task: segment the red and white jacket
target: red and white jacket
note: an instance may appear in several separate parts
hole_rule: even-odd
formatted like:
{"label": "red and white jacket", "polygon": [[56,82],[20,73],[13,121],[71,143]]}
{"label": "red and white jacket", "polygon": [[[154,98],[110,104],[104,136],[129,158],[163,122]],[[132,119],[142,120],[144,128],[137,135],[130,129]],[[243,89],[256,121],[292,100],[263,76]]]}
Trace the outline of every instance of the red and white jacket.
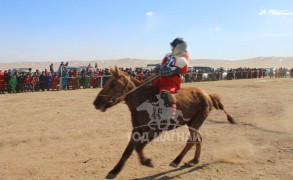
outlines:
{"label": "red and white jacket", "polygon": [[[187,52],[184,53],[179,55],[180,56],[175,56],[171,54],[167,54],[164,58],[162,64],[163,65],[169,67],[171,67],[172,70],[175,70],[178,66],[180,69],[180,74],[184,74],[188,72],[189,57],[189,53]],[[155,81],[153,85],[158,85],[159,87],[159,92],[166,90],[172,93],[176,93],[180,88],[181,82],[181,80],[180,76],[176,75],[172,75],[174,76],[161,77],[156,81]]]}
{"label": "red and white jacket", "polygon": [[184,74],[188,72],[189,53],[188,52],[184,52],[186,53],[179,55],[181,56],[175,56],[169,53],[167,54],[163,60],[162,64],[168,67],[171,67],[172,70],[175,70],[178,66],[181,69],[180,74]]}

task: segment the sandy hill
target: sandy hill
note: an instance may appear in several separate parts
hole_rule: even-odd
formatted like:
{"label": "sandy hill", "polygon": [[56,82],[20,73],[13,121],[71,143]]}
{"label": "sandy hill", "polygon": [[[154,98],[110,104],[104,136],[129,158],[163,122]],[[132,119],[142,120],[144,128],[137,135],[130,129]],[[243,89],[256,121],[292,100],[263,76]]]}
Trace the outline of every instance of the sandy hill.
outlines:
{"label": "sandy hill", "polygon": [[[282,67],[293,68],[293,57],[257,57],[255,58],[246,59],[240,60],[227,60],[205,59],[193,59],[189,62],[191,66],[209,66],[229,68],[246,67],[267,67],[265,68],[273,67],[277,68],[278,67]],[[153,64],[160,63],[162,60],[148,60],[138,59],[124,58],[126,59],[106,60],[80,61],[73,61],[75,60],[68,61],[70,66],[87,66],[90,62],[93,67],[96,62],[99,68],[107,68],[112,67],[116,65],[119,67],[145,67],[149,64]],[[59,66],[60,62],[15,62],[13,63],[0,63],[0,69],[8,69],[26,67],[30,67],[34,69],[39,69],[44,70],[45,68],[49,69],[49,64],[53,63],[55,70]]]}

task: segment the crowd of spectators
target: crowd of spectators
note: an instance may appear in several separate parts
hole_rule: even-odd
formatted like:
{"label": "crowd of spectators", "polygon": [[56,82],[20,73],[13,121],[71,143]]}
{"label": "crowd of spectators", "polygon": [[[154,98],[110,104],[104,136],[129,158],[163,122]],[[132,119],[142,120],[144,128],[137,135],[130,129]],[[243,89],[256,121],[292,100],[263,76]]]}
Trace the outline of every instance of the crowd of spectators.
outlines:
{"label": "crowd of spectators", "polygon": [[[74,90],[79,89],[103,87],[104,83],[111,77],[109,68],[99,69],[96,63],[94,67],[90,64],[88,66],[80,68],[67,68],[69,63],[61,63],[57,71],[54,71],[53,63],[50,66],[49,71],[46,69],[41,72],[37,69],[34,73],[30,67],[27,72],[20,72],[16,69],[13,73],[11,69],[3,71],[0,68],[0,93],[3,94],[6,92],[11,93],[32,92],[41,91],[50,91],[67,90],[71,89]],[[272,68],[268,69],[260,68],[245,68],[229,69],[218,68],[213,72],[208,73],[206,79],[202,78],[205,72],[195,70],[191,68],[188,73],[183,76],[182,77],[183,82],[195,82],[205,80],[221,80],[225,79],[228,80],[237,79],[260,78],[267,76],[278,78],[286,77],[289,73],[292,79],[293,76],[293,68],[289,70],[285,68]],[[154,74],[150,69],[136,68],[137,69],[127,68],[119,68],[119,69],[140,80],[146,79]]]}
{"label": "crowd of spectators", "polygon": [[[212,72],[207,73],[202,70],[203,71],[196,71],[192,68],[183,78],[185,83],[186,82],[194,82],[210,80],[226,80],[241,79],[262,78],[268,76],[271,78],[282,78],[286,77],[290,75],[291,79],[293,76],[293,68],[289,69],[281,67],[279,68],[253,68],[245,67],[243,68],[239,68],[235,69],[231,68],[226,69],[222,68],[219,68]],[[205,77],[203,76],[206,75]]]}
{"label": "crowd of spectators", "polygon": [[[6,92],[11,93],[32,92],[41,91],[53,91],[66,90],[73,89],[71,90],[90,88],[90,87],[95,88],[102,87],[105,83],[110,77],[110,70],[107,68],[101,69],[97,67],[97,63],[93,68],[90,63],[89,65],[85,67],[67,68],[69,63],[61,63],[57,71],[54,71],[53,63],[50,66],[50,70],[45,69],[45,70],[41,72],[37,69],[34,73],[30,67],[27,72],[19,72],[15,68],[14,72],[10,69],[4,71],[3,73],[0,68],[0,93],[3,94]],[[118,68],[123,71],[124,71],[132,76],[136,77],[141,80],[143,80],[149,76],[151,76],[154,74],[148,70],[144,71],[140,69],[135,70],[131,68]],[[82,69],[79,72],[78,69]]]}

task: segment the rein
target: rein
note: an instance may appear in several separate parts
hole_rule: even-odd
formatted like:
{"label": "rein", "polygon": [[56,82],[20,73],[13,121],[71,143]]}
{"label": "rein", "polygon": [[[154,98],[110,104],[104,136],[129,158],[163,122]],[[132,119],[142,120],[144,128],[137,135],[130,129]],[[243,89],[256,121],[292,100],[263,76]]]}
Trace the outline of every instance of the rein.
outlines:
{"label": "rein", "polygon": [[[158,78],[161,75],[157,75],[145,81],[140,85],[127,92],[125,92],[127,89],[129,83],[131,83],[128,81],[132,81],[130,79],[130,77],[128,77],[129,80],[127,81],[127,85],[125,89],[122,91],[126,93],[122,95],[119,97],[113,98],[107,103],[113,103],[115,104],[119,102],[119,100],[123,98],[129,94],[135,91],[141,87],[154,80]],[[105,97],[109,95],[107,95],[99,94],[99,96],[103,96]]]}

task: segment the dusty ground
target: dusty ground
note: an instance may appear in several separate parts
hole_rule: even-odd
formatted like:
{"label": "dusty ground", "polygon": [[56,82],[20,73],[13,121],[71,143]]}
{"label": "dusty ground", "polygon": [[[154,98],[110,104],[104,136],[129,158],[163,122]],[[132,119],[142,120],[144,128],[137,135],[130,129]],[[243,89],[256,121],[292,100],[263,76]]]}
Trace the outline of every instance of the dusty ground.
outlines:
{"label": "dusty ground", "polygon": [[[129,111],[125,104],[121,103],[103,113],[94,109],[92,103],[100,88],[74,91],[26,93],[0,96],[0,179],[103,179],[117,162],[126,146],[131,128]],[[235,126],[228,123],[223,112],[215,110],[211,113],[201,129],[204,140],[203,149],[200,163],[196,167],[186,168],[182,167],[174,168],[167,166],[181,151],[185,144],[181,142],[153,142],[146,147],[145,154],[153,159],[155,168],[147,168],[139,164],[137,154],[133,153],[122,172],[118,175],[117,179],[266,179],[293,179],[292,165],[293,161],[293,103],[293,79],[258,79],[209,82],[187,84],[183,86],[198,86],[203,88],[209,93],[213,92],[221,95],[227,111],[236,119],[243,123]],[[194,150],[193,148],[182,161],[186,162],[193,157]],[[183,127],[177,131],[187,131]]]}

